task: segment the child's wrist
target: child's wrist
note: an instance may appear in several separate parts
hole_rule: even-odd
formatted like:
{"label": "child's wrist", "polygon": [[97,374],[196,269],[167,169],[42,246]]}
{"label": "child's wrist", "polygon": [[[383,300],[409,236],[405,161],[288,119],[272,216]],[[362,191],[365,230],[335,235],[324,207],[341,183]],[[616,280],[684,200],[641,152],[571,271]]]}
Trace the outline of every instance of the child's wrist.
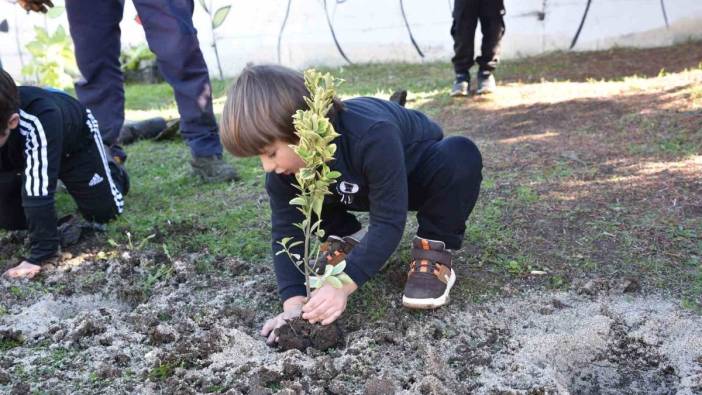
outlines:
{"label": "child's wrist", "polygon": [[302,296],[292,296],[284,301],[283,304],[283,310],[286,311],[297,309],[299,309],[304,305],[306,297]]}
{"label": "child's wrist", "polygon": [[355,282],[350,283],[352,284],[344,284],[342,287],[342,291],[343,289],[347,296],[349,296],[358,289],[358,287]]}

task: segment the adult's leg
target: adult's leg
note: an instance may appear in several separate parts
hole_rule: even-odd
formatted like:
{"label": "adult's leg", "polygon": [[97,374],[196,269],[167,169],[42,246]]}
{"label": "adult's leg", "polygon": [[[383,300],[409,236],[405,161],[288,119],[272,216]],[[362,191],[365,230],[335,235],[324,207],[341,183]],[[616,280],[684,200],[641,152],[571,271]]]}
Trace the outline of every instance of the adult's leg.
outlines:
{"label": "adult's leg", "polygon": [[475,31],[477,26],[478,16],[478,0],[455,0],[453,12],[453,21],[451,29],[451,34],[454,41],[454,56],[451,60],[456,74],[467,74],[469,70],[474,63],[474,51]]}
{"label": "adult's leg", "polygon": [[78,98],[84,105],[92,110],[101,127],[103,141],[111,148],[111,156],[117,156],[123,161],[126,157],[121,148],[115,145],[124,121],[124,80],[120,65],[120,37],[121,31],[119,26],[123,13],[124,0],[66,0],[66,7],[71,35],[74,43],[76,59],[82,78],[75,86]]}
{"label": "adult's leg", "polygon": [[476,60],[479,65],[481,71],[493,72],[499,62],[500,44],[505,32],[505,25],[504,21],[505,9],[503,0],[481,0],[479,7],[479,17],[482,35],[481,54]]}
{"label": "adult's leg", "polygon": [[127,193],[128,179],[126,173],[122,167],[113,162],[110,162],[104,148],[96,121],[88,111],[86,122],[86,133],[90,133],[92,137],[92,142],[88,144],[80,151],[72,155],[63,165],[59,177],[64,183],[68,191],[75,200],[82,215],[89,221],[101,223],[105,223],[122,213],[124,205],[123,195]]}
{"label": "adult's leg", "polygon": [[193,157],[219,156],[223,153],[219,138],[217,125],[212,106],[212,93],[207,66],[200,49],[196,30],[192,21],[194,6],[193,0],[134,0],[135,6],[143,24],[150,49],[155,53],[160,70],[167,82],[173,87],[178,108],[181,118],[181,133],[188,143]]}
{"label": "adult's leg", "polygon": [[460,135],[446,138],[432,146],[416,172],[409,178],[410,209],[418,211],[417,216],[419,227],[416,235],[422,238],[444,242],[447,249],[457,249],[461,247],[466,227],[466,222],[476,203],[482,178],[482,157],[476,145],[470,140]]}

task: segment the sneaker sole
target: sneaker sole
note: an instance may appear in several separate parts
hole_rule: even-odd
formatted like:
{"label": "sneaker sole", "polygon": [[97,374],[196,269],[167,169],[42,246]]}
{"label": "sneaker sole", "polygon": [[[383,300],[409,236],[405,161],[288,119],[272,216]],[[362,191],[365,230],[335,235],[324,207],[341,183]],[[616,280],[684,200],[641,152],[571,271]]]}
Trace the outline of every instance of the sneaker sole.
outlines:
{"label": "sneaker sole", "polygon": [[403,306],[412,309],[434,309],[442,306],[448,303],[449,299],[449,293],[455,282],[456,278],[455,272],[451,268],[451,273],[446,289],[442,295],[436,298],[427,298],[423,299],[417,298],[409,298],[403,295]]}
{"label": "sneaker sole", "polygon": [[451,92],[450,95],[450,97],[467,97],[471,95],[469,93],[457,92]]}

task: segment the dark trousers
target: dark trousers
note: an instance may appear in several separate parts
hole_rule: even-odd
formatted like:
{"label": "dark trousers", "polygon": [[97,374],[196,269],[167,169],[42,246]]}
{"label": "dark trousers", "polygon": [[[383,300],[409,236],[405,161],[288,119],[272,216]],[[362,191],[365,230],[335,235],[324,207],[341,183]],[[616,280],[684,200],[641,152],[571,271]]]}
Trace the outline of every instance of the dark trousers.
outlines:
{"label": "dark trousers", "polygon": [[[453,23],[450,31],[454,41],[454,51],[455,55],[452,60],[455,72],[466,74],[476,61],[481,70],[493,71],[496,67],[499,60],[500,43],[505,31],[504,17],[505,11],[503,0],[455,0],[453,14]],[[475,32],[479,20],[482,34],[481,55],[474,60],[474,50]]]}
{"label": "dark trousers", "polygon": [[[482,179],[482,157],[476,145],[464,136],[452,136],[444,139],[428,148],[416,170],[408,176],[409,211],[417,211],[418,226],[417,236],[429,239],[443,241],[448,249],[460,249],[466,229],[466,222],[476,203]],[[346,212],[341,204],[330,207],[325,206],[325,219],[331,220],[323,224],[326,233],[341,236],[349,235],[361,229],[361,225],[352,213]]]}
{"label": "dark trousers", "polygon": [[[212,106],[211,86],[207,67],[200,49],[192,18],[194,7],[193,0],[133,0],[145,31],[149,47],[156,55],[159,68],[165,79],[173,88],[181,120],[181,133],[188,143],[193,156],[222,155],[222,150]],[[115,144],[124,120],[124,79],[120,66],[120,22],[123,16],[124,0],[66,0],[66,7],[71,33],[74,43],[77,62],[83,78],[76,85],[76,93],[81,102],[92,110],[99,122],[105,143],[111,146]]]}
{"label": "dark trousers", "polygon": [[[88,115],[87,133],[91,133],[91,140],[80,150],[66,157],[62,162],[59,172],[59,178],[75,201],[83,217],[87,220],[101,223],[105,223],[114,218],[123,211],[124,202],[123,195],[128,181],[126,171],[113,163],[109,163],[107,157],[96,122]],[[27,229],[26,217],[22,204],[22,194],[24,182],[23,172],[11,171],[9,172],[0,172],[0,228],[8,230]]]}

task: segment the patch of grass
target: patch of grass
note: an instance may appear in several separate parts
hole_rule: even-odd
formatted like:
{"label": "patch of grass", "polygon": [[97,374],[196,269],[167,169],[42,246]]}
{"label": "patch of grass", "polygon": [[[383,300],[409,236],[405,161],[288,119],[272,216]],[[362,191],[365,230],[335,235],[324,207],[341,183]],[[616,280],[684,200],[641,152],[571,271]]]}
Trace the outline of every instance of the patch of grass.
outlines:
{"label": "patch of grass", "polygon": [[539,199],[538,195],[534,190],[527,186],[519,186],[516,190],[516,195],[518,200],[525,204],[530,204],[535,203]]}
{"label": "patch of grass", "polygon": [[172,266],[164,265],[158,265],[155,269],[150,271],[146,275],[142,280],[142,287],[147,295],[151,295],[150,294],[153,288],[158,282],[163,281],[171,277],[173,273],[173,269]]}
{"label": "patch of grass", "polygon": [[5,306],[1,305],[0,306],[0,318],[8,313],[8,309]]}
{"label": "patch of grass", "polygon": [[150,370],[147,377],[153,381],[162,381],[172,376],[176,368],[181,366],[181,364],[177,362],[164,362],[159,364]]}
{"label": "patch of grass", "polygon": [[0,340],[0,351],[6,351],[14,348],[19,347],[24,343],[21,339],[7,338],[3,338],[1,339]]}

